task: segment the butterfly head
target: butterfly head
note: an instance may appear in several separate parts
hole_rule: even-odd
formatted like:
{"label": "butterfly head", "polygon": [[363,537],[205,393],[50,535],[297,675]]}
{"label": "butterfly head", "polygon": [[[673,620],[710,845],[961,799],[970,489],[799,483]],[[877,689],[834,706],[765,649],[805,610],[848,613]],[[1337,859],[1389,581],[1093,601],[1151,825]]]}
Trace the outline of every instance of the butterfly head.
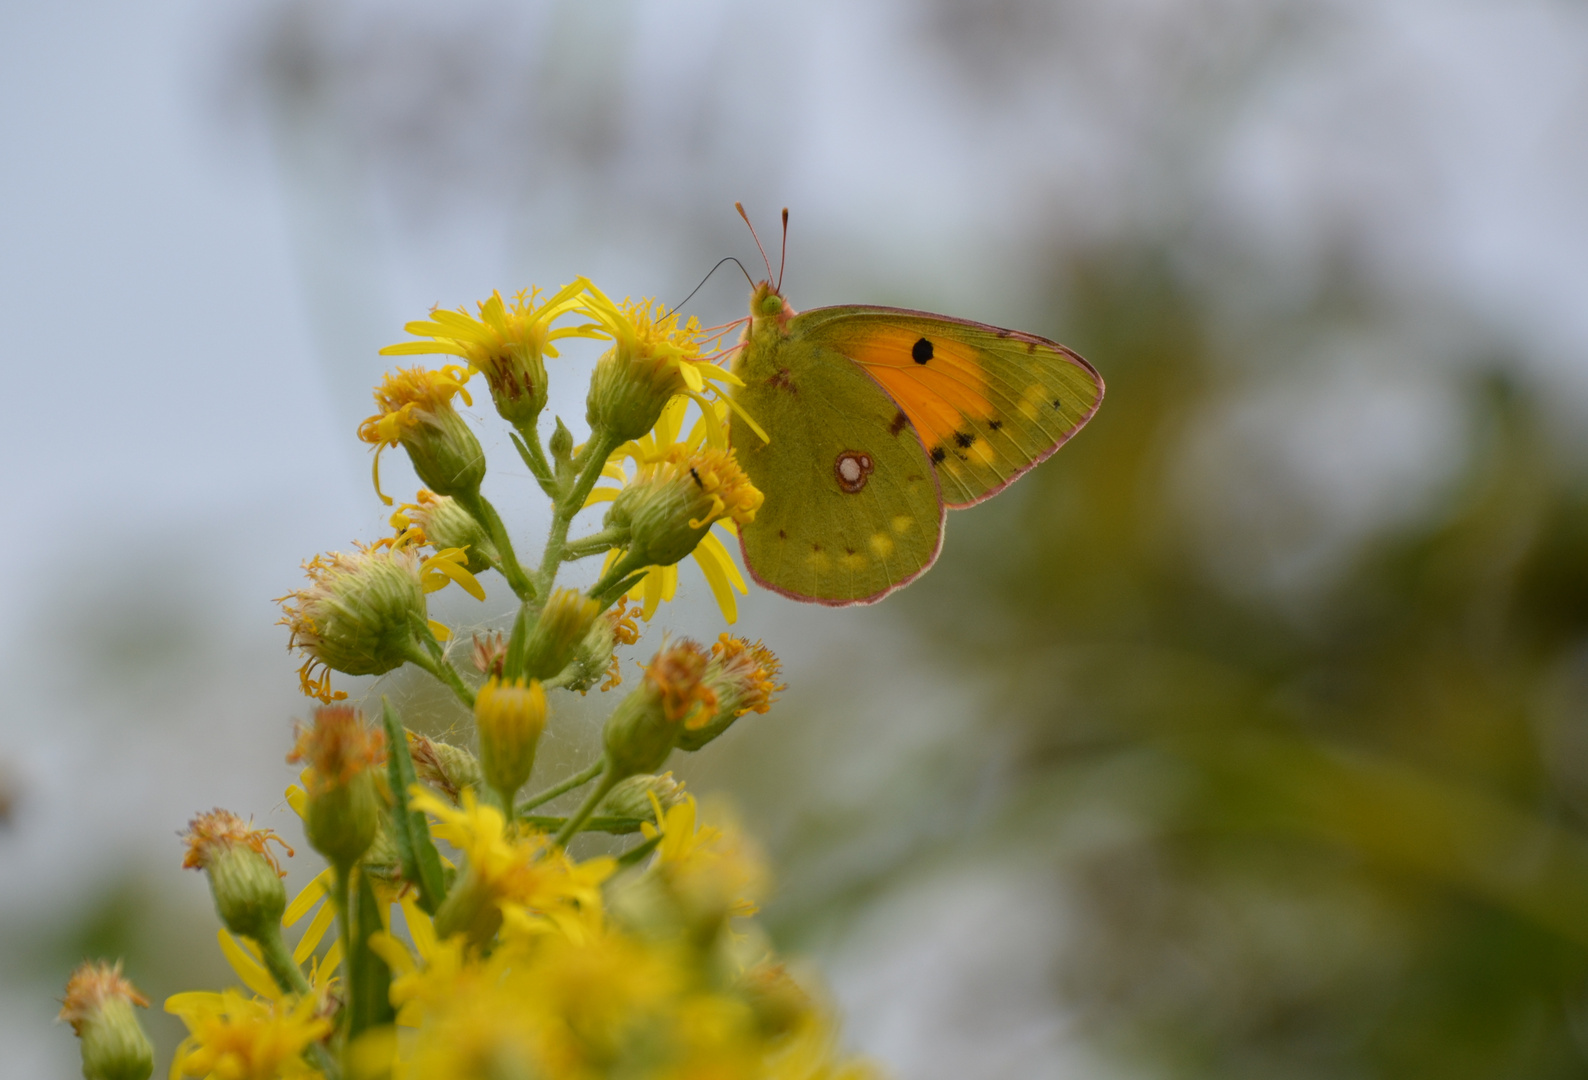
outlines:
{"label": "butterfly head", "polygon": [[753,290],[750,302],[750,320],[745,332],[747,340],[752,340],[767,334],[783,334],[785,326],[797,314],[770,281],[761,281]]}

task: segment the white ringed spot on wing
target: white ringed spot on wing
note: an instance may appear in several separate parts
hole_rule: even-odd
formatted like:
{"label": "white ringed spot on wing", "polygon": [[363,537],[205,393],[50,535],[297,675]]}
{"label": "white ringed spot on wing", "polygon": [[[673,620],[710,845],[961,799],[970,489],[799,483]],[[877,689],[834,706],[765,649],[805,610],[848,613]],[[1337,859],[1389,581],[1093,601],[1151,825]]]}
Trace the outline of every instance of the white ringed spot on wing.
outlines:
{"label": "white ringed spot on wing", "polygon": [[874,462],[870,455],[862,451],[845,451],[838,456],[834,464],[834,474],[838,484],[843,491],[852,494],[857,493],[865,487],[870,475],[874,470]]}

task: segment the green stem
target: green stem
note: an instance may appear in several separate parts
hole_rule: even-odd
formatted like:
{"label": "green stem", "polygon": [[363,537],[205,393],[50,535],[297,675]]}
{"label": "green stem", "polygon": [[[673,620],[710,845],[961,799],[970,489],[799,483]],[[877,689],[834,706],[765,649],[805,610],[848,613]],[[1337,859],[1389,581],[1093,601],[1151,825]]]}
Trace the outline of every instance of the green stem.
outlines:
{"label": "green stem", "polygon": [[621,596],[637,586],[644,577],[645,569],[641,567],[625,578],[606,584],[598,583],[601,587],[599,591],[593,586],[587,595],[598,602],[603,612]]}
{"label": "green stem", "polygon": [[588,768],[561,781],[549,788],[533,796],[518,806],[517,812],[521,815],[542,805],[569,791],[581,786],[596,778],[606,765],[604,759],[596,762]]}
{"label": "green stem", "polygon": [[554,472],[545,456],[538,433],[538,426],[532,425],[515,425],[518,434],[513,439],[514,444],[523,460],[545,493],[555,501],[560,494]]}
{"label": "green stem", "polygon": [[616,771],[603,761],[604,768],[600,782],[591,791],[574,815],[565,822],[554,838],[559,846],[566,847],[570,840],[577,835],[605,797],[620,780]]}
{"label": "green stem", "polygon": [[614,562],[588,590],[586,595],[600,602],[607,591],[630,575],[638,572],[645,567],[632,550],[626,552]]}
{"label": "green stem", "polygon": [[408,660],[425,670],[450,688],[463,704],[472,710],[475,702],[475,694],[462,680],[456,669],[444,660],[435,658],[416,643],[406,651]]}
{"label": "green stem", "polygon": [[[350,973],[353,951],[353,938],[351,900],[351,865],[338,864],[334,868],[334,898],[337,908],[337,918],[342,946],[342,965],[344,974]],[[341,1014],[344,1024],[351,1023],[351,1018],[356,1014],[353,996],[357,991],[357,980],[347,977],[343,980],[347,997],[342,1004]]]}
{"label": "green stem", "polygon": [[567,543],[564,549],[563,560],[574,560],[603,552],[610,548],[624,544],[629,539],[630,529],[613,527]]}
{"label": "green stem", "polygon": [[495,788],[494,790],[500,802],[506,825],[510,828],[514,823],[516,815],[513,799],[515,792],[502,788]]}
{"label": "green stem", "polygon": [[486,532],[496,549],[499,557],[501,572],[520,599],[535,596],[535,590],[526,573],[518,562],[509,536],[501,519],[488,500],[478,492],[460,494],[454,497]]}
{"label": "green stem", "polygon": [[283,991],[303,995],[311,992],[311,987],[298,965],[294,961],[282,937],[279,924],[265,927],[265,936],[252,938],[260,950],[264,964],[277,984]]}
{"label": "green stem", "polygon": [[585,501],[598,479],[607,459],[620,443],[598,426],[591,434],[575,464],[577,478],[571,488],[555,505],[551,526],[538,577],[543,594],[548,595],[563,557],[568,532],[572,519],[583,507]]}

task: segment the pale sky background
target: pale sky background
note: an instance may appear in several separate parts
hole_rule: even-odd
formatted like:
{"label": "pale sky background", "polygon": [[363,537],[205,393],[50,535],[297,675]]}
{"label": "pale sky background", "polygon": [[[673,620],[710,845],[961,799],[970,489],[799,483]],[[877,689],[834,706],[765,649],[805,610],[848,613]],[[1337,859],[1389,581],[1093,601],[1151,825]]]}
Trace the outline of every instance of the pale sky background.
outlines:
{"label": "pale sky background", "polygon": [[[0,841],[0,1035],[8,1076],[76,1076],[74,1040],[49,1022],[66,975],[39,962],[129,872],[151,891],[172,951],[214,951],[203,881],[180,872],[176,833],[192,813],[219,803],[277,826],[291,718],[305,715],[270,599],[295,586],[301,558],[386,531],[354,430],[384,363],[374,353],[424,310],[589,273],[609,291],[683,296],[721,254],[754,255],[730,204],[742,198],[766,233],[792,207],[787,290],[796,307],[872,300],[1015,324],[1047,289],[1034,270],[1054,250],[1170,237],[1191,279],[1226,283],[1207,298],[1236,367],[1256,371],[1188,450],[1189,490],[1263,537],[1264,492],[1285,489],[1325,524],[1307,536],[1264,539],[1270,584],[1288,588],[1448,476],[1453,405],[1443,372],[1474,360],[1489,338],[1519,348],[1518,371],[1545,387],[1560,426],[1583,431],[1588,403],[1588,5],[1562,0],[1119,1],[1106,4],[833,2],[782,5],[618,3],[150,3],[7,4],[0,81],[0,290],[11,316],[0,350],[9,384],[29,392],[0,428],[14,522],[0,537],[9,582],[0,629],[0,757],[19,799]],[[1099,1075],[1060,1015],[982,1008],[976,987],[995,979],[1009,999],[1044,975],[1021,965],[1031,934],[1052,933],[1018,867],[959,866],[900,885],[817,956],[849,1014],[852,1041],[890,1061],[900,1077]],[[884,609],[828,612],[752,596],[741,624],[788,658],[791,708],[844,707],[843,787],[859,790],[952,741],[955,704],[976,691],[926,671]],[[1362,271],[1403,315],[1398,333],[1295,352],[1258,345],[1264,320],[1340,261]],[[540,528],[503,436],[485,424],[495,497],[521,531]],[[743,280],[724,273],[694,303],[707,322],[739,314]],[[717,633],[699,579],[689,570],[674,626]],[[856,689],[857,656],[908,686]],[[582,420],[582,384],[569,377],[552,408]],[[283,84],[278,56],[320,60]],[[412,487],[393,453],[389,491]],[[454,597],[443,617],[476,618]]]}

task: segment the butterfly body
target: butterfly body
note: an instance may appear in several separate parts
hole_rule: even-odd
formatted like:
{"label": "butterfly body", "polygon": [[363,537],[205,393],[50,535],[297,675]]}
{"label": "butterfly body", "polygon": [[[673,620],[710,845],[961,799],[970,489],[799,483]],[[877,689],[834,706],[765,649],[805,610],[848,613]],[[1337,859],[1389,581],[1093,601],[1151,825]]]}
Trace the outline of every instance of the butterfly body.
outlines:
{"label": "butterfly body", "polygon": [[771,285],[763,281],[751,296],[751,317],[735,360],[736,400],[771,436],[765,443],[737,416],[729,436],[744,470],[767,498],[755,520],[740,531],[744,563],[758,582],[793,598],[835,605],[873,602],[914,579],[933,563],[941,547],[946,508],[966,507],[989,497],[1052,453],[1094,415],[1103,395],[1103,380],[1083,359],[1064,347],[1034,336],[917,311],[867,306],[830,307],[795,313]]}

